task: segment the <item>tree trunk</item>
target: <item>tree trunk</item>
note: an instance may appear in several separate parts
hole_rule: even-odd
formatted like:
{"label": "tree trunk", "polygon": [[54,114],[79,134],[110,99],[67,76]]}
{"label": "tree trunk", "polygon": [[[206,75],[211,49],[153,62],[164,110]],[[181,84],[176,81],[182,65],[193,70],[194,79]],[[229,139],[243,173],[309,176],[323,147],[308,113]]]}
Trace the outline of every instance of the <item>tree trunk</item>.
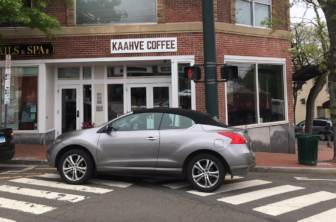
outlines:
{"label": "tree trunk", "polygon": [[312,87],[308,96],[306,108],[306,115],[305,132],[308,133],[313,133],[313,122],[315,107],[315,101],[318,95],[322,89],[326,82],[327,73],[324,73],[319,76],[318,77],[316,81],[314,86]]}
{"label": "tree trunk", "polygon": [[[330,86],[329,90],[330,98],[330,105],[331,117],[334,128],[336,125],[336,113],[334,113],[336,110],[334,107],[336,107],[336,74],[335,70],[336,66],[335,61],[336,63],[336,21],[334,17],[335,17],[336,7],[336,1],[330,0],[318,0],[319,4],[320,4],[325,15],[326,20],[327,24],[330,41],[330,53],[329,55],[330,59],[329,63],[330,77]],[[336,162],[336,145],[335,147],[336,139],[336,133],[333,134],[334,144],[334,152],[333,161]]]}

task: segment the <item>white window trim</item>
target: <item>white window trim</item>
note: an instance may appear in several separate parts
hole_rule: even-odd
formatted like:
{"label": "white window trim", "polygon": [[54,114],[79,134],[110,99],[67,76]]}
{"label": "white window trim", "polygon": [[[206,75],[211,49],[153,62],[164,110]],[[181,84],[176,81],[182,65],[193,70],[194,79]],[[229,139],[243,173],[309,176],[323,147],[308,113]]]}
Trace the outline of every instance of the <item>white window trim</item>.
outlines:
{"label": "white window trim", "polygon": [[88,26],[103,26],[114,25],[112,26],[119,25],[124,25],[122,26],[129,25],[133,25],[150,24],[158,24],[158,1],[156,0],[156,8],[155,12],[156,18],[156,22],[152,22],[136,23],[123,23],[107,24],[85,24],[77,25],[77,19],[76,21],[77,15],[76,17],[77,11],[77,7],[76,1],[78,0],[73,0],[74,2],[74,25],[75,27]]}
{"label": "white window trim", "polygon": [[[257,74],[256,83],[256,94],[259,95],[258,78],[258,70],[257,68],[259,64],[281,65],[283,65],[283,77],[284,93],[285,115],[285,120],[283,121],[272,122],[266,123],[260,123],[259,108],[259,106],[257,106],[257,114],[258,124],[252,124],[247,126],[249,127],[264,126],[275,125],[284,124],[289,122],[288,111],[288,100],[287,87],[286,66],[286,59],[284,58],[280,58],[260,57],[238,56],[225,55],[224,58],[224,63],[242,63],[255,64],[256,66],[256,76]],[[226,122],[228,125],[228,110],[227,105],[225,105],[226,109]],[[227,102],[227,93],[226,82],[225,84],[225,92],[226,104]],[[257,96],[257,105],[259,100],[259,96]],[[240,126],[233,126],[236,127],[242,127]]]}
{"label": "white window trim", "polygon": [[[240,24],[236,22],[236,25],[248,27],[252,27],[257,28],[267,29],[267,27],[260,26],[256,26],[255,23],[255,3],[269,6],[270,8],[270,13],[272,12],[272,0],[270,4],[259,2],[254,2],[258,0],[248,0],[246,1],[251,2],[252,6],[252,25],[250,25]],[[270,17],[272,20],[272,14],[270,14]]]}

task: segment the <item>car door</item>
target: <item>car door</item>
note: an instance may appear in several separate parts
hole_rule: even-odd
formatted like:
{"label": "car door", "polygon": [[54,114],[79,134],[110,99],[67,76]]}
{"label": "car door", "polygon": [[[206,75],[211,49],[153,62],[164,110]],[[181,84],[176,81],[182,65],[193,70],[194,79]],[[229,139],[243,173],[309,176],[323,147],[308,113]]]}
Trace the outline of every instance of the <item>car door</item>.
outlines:
{"label": "car door", "polygon": [[[195,122],[191,119],[187,117],[179,115],[173,114],[169,114],[165,113],[162,119],[160,127],[160,146],[156,172],[159,175],[181,175],[184,158],[189,154],[190,148],[190,138],[200,139],[204,136],[204,132],[203,128],[199,125],[195,126]],[[195,127],[198,126],[199,128]]]}
{"label": "car door", "polygon": [[160,140],[158,128],[163,114],[161,113],[140,113],[138,114],[133,114],[117,120],[109,124],[107,132],[101,133],[98,144],[97,157],[98,155],[99,170],[104,171],[116,171],[126,173],[154,173],[157,161]]}
{"label": "car door", "polygon": [[319,134],[320,133],[322,128],[323,128],[322,125],[323,125],[323,121],[315,120],[313,120],[313,133]]}

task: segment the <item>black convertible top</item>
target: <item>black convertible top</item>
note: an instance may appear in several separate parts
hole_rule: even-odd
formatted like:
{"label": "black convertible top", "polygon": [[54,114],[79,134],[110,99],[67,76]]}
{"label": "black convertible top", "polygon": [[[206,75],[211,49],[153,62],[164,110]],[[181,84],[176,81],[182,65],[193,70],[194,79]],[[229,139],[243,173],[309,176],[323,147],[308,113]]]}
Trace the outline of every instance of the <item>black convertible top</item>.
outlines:
{"label": "black convertible top", "polygon": [[134,114],[141,113],[167,113],[181,115],[187,117],[191,119],[197,124],[211,125],[216,126],[222,127],[226,127],[228,126],[215,119],[215,117],[210,114],[192,110],[173,108],[152,108],[150,109],[138,109],[133,111]]}

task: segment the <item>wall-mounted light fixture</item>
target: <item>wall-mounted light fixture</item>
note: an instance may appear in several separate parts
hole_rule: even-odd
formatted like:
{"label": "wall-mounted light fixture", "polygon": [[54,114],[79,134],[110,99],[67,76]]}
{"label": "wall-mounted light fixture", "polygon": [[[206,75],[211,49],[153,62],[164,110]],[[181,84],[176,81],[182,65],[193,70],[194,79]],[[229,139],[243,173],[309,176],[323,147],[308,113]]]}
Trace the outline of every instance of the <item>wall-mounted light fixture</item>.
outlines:
{"label": "wall-mounted light fixture", "polygon": [[299,101],[301,101],[301,104],[305,104],[305,99],[303,98]]}

